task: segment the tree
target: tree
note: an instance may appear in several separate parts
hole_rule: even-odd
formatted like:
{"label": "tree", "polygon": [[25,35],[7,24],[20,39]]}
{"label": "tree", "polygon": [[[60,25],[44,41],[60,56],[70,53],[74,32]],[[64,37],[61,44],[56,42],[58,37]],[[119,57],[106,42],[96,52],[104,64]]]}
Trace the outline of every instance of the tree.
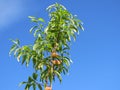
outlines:
{"label": "tree", "polygon": [[[49,14],[50,20],[48,24],[49,25],[44,26],[43,23],[45,22],[44,19],[40,18],[32,17],[34,16],[29,16],[32,22],[36,23],[36,25],[31,28],[30,31],[30,32],[34,34],[35,40],[33,45],[28,45],[20,46],[20,41],[18,40],[12,40],[13,44],[14,43],[12,47],[11,48],[10,53],[11,55],[12,51],[19,62],[21,59],[21,63],[23,64],[25,63],[28,68],[30,61],[32,61],[34,70],[35,70],[32,75],[28,77],[28,81],[23,82],[20,84],[25,84],[25,90],[29,90],[29,89],[32,85],[33,89],[34,90],[36,90],[36,88],[39,88],[39,90],[43,90],[44,87],[45,89],[46,90],[51,90],[52,88],[52,82],[55,81],[56,78],[58,78],[61,83],[62,81],[61,73],[62,74],[67,74],[70,66],[70,64],[72,61],[69,56],[69,54],[71,39],[72,37],[75,41],[76,39],[76,34],[79,34],[79,28],[82,30],[84,30],[82,26],[82,24],[81,20],[77,19],[77,17],[71,14],[63,5],[56,3],[52,5],[50,5],[47,9],[47,10]],[[40,80],[39,78],[40,76]]]}

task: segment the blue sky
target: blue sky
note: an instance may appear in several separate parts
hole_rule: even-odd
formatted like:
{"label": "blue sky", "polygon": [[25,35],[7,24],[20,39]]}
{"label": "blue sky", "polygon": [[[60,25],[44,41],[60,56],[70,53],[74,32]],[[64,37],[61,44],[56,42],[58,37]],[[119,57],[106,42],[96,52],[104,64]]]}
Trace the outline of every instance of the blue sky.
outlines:
{"label": "blue sky", "polygon": [[28,18],[29,15],[34,16],[41,17],[45,19],[47,22],[48,18],[47,13],[45,10],[48,6],[56,2],[63,4],[72,14],[76,14],[80,20],[81,19],[84,23],[85,32],[81,31],[80,35],[77,38],[76,42],[73,42],[72,44],[70,53],[74,63],[71,66],[70,70],[69,75],[63,76],[63,81],[61,85],[58,81],[53,85],[53,90],[108,90],[120,90],[120,5],[120,1],[118,0],[63,0],[10,0],[0,0],[0,57],[1,55],[0,62],[0,88],[3,90],[24,90],[23,87],[18,87],[19,82],[26,80],[29,75],[31,75],[32,71],[31,67],[26,68],[25,66],[21,66],[13,56],[9,57],[8,53],[12,44],[9,40],[10,38],[15,39],[17,38],[20,39],[22,45],[33,43],[33,38],[32,34],[29,33],[29,29],[31,28],[32,24]]}

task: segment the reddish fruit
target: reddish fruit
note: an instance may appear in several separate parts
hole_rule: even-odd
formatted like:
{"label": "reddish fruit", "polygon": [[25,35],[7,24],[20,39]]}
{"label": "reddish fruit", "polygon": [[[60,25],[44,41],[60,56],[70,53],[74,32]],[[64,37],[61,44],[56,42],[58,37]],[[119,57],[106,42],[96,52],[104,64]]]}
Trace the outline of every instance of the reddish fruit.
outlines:
{"label": "reddish fruit", "polygon": [[55,52],[52,52],[51,55],[54,59],[55,58],[59,55]]}
{"label": "reddish fruit", "polygon": [[61,63],[61,61],[59,60],[52,60],[52,63],[58,65],[62,64]]}
{"label": "reddish fruit", "polygon": [[44,90],[52,90],[52,88],[48,86],[44,88],[46,89]]}

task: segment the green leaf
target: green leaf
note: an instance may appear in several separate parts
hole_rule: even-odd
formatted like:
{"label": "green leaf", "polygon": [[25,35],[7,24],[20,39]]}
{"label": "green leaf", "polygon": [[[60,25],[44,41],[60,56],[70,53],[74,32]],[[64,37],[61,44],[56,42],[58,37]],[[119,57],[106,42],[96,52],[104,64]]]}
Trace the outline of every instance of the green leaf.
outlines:
{"label": "green leaf", "polygon": [[28,67],[30,60],[30,56],[27,55],[26,58],[26,66]]}
{"label": "green leaf", "polygon": [[84,31],[84,29],[82,25],[80,23],[79,25],[80,29]]}
{"label": "green leaf", "polygon": [[39,90],[43,90],[41,85],[39,83],[38,86]]}
{"label": "green leaf", "polygon": [[39,26],[35,26],[30,29],[30,33],[38,27]]}
{"label": "green leaf", "polygon": [[72,36],[75,42],[76,38],[76,35],[74,34],[72,34]]}
{"label": "green leaf", "polygon": [[59,72],[55,70],[54,71],[54,72],[57,76],[60,82],[62,82],[62,78]]}
{"label": "green leaf", "polygon": [[24,85],[22,84],[27,84],[27,82],[22,82],[18,84],[20,85],[18,86]]}
{"label": "green leaf", "polygon": [[33,90],[36,90],[36,84],[33,83]]}
{"label": "green leaf", "polygon": [[70,63],[68,59],[64,58],[63,60],[64,64],[66,64],[69,68],[70,64]]}
{"label": "green leaf", "polygon": [[38,29],[36,31],[35,29],[34,36],[35,38],[38,34],[40,37],[40,31],[42,30]]}
{"label": "green leaf", "polygon": [[23,65],[26,60],[26,55],[23,55],[22,59],[22,63]]}
{"label": "green leaf", "polygon": [[22,57],[22,62],[24,63],[26,61],[27,55],[25,53]]}
{"label": "green leaf", "polygon": [[45,22],[43,18],[38,18],[39,21],[44,22]]}
{"label": "green leaf", "polygon": [[36,80],[38,76],[38,74],[34,73],[33,74],[33,79]]}
{"label": "green leaf", "polygon": [[17,45],[15,43],[11,48],[9,54],[10,55],[17,47]]}
{"label": "green leaf", "polygon": [[30,76],[28,79],[28,83],[31,83],[33,80]]}
{"label": "green leaf", "polygon": [[17,38],[16,41],[17,45],[21,44],[20,43],[20,42]]}
{"label": "green leaf", "polygon": [[40,46],[40,45],[36,43],[35,45],[34,43],[33,50],[37,50]]}
{"label": "green leaf", "polygon": [[66,57],[64,57],[65,59],[71,63],[73,62],[70,58]]}
{"label": "green leaf", "polygon": [[31,16],[28,16],[28,18],[30,18],[32,22],[38,22],[38,21],[35,17]]}
{"label": "green leaf", "polygon": [[17,48],[14,52],[14,56],[16,57],[19,52],[20,54],[21,48]]}
{"label": "green leaf", "polygon": [[17,61],[19,62],[20,61],[21,53],[22,52],[20,52],[17,57]]}
{"label": "green leaf", "polygon": [[30,86],[31,86],[31,84],[27,84],[25,88],[25,90],[29,90]]}
{"label": "green leaf", "polygon": [[46,10],[50,12],[53,7],[55,7],[55,4],[51,5],[50,5]]}
{"label": "green leaf", "polygon": [[26,45],[22,47],[22,51],[23,50],[27,52],[30,52],[30,49],[28,45]]}
{"label": "green leaf", "polygon": [[63,51],[66,50],[70,50],[70,47],[65,47],[64,46]]}
{"label": "green leaf", "polygon": [[33,19],[36,17],[30,16],[28,16],[28,18]]}
{"label": "green leaf", "polygon": [[14,40],[11,39],[11,40],[14,44],[19,45],[20,43],[20,41],[18,39]]}
{"label": "green leaf", "polygon": [[68,73],[68,68],[64,67],[62,67],[63,71],[63,75],[64,74]]}

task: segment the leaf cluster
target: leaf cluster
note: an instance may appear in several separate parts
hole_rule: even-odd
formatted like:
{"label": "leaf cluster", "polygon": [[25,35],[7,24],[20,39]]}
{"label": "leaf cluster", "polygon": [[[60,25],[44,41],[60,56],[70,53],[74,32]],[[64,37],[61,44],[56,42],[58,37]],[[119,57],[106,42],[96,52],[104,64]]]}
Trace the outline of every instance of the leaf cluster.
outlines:
{"label": "leaf cluster", "polygon": [[[82,30],[84,30],[82,26],[82,24],[81,20],[77,19],[77,17],[71,14],[65,7],[60,4],[56,3],[57,4],[50,5],[47,9],[47,10],[49,14],[50,20],[47,26],[44,26],[44,19],[40,18],[32,17],[34,16],[29,16],[32,22],[36,23],[37,24],[30,29],[30,33],[33,33],[35,40],[33,45],[28,45],[20,46],[20,41],[18,40],[12,40],[13,44],[14,43],[12,47],[11,46],[10,55],[12,52],[17,59],[17,60],[28,67],[28,66],[31,60],[33,63],[33,67],[35,71],[32,76],[28,77],[28,81],[23,82],[20,84],[25,84],[25,90],[29,90],[30,87],[33,87],[33,90],[36,90],[37,86],[39,90],[42,90],[42,88],[50,85],[51,86],[52,86],[52,82],[55,81],[56,78],[58,78],[61,83],[62,81],[62,74],[67,74],[70,66],[70,64],[72,61],[69,56],[69,51],[70,49],[69,42],[71,42],[71,38],[75,38],[73,39],[76,40],[76,34],[79,34],[79,28]],[[59,62],[59,64],[52,63],[55,62]],[[53,55],[54,53],[54,57]],[[38,78],[39,76],[39,80]]]}

